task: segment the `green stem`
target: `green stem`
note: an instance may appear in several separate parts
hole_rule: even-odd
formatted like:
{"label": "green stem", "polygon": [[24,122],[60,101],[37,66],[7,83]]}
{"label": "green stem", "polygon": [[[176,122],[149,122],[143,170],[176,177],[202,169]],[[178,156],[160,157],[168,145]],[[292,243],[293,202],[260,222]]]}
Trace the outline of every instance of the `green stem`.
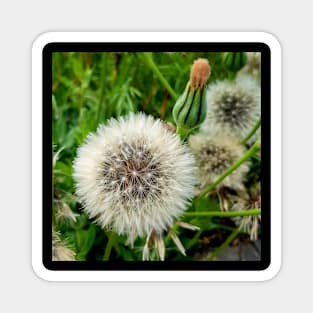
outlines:
{"label": "green stem", "polygon": [[259,118],[256,123],[255,125],[247,135],[241,140],[240,144],[244,145],[254,134],[257,131],[261,124],[261,119]]}
{"label": "green stem", "polygon": [[210,261],[214,260],[219,254],[219,253],[227,247],[237,236],[240,232],[239,228],[236,228],[227,238],[223,243],[222,245],[217,248],[210,254],[209,255],[207,259]]}
{"label": "green stem", "polygon": [[108,237],[108,241],[106,246],[105,251],[103,258],[103,261],[108,261],[110,258],[111,251],[113,246],[115,242],[116,234],[113,232],[112,232],[107,235]]}
{"label": "green stem", "polygon": [[160,81],[165,88],[171,96],[175,101],[179,98],[178,97],[177,95],[168,82],[159,70],[157,66],[153,60],[152,55],[151,53],[144,52],[143,55],[147,64]]}
{"label": "green stem", "polygon": [[187,138],[189,131],[188,129],[181,128],[178,126],[177,125],[176,134],[178,134],[179,135],[182,141],[183,141]]}
{"label": "green stem", "polygon": [[192,239],[187,242],[186,247],[185,245],[186,250],[188,250],[194,246],[194,245],[198,243],[199,239],[203,232],[203,231],[201,228]]}
{"label": "green stem", "polygon": [[258,140],[251,146],[249,150],[247,150],[245,154],[231,166],[222,174],[215,181],[215,182],[210,185],[201,192],[196,198],[201,198],[205,196],[213,190],[229,175],[235,170],[248,159],[256,153],[260,148],[260,138],[258,138]]}
{"label": "green stem", "polygon": [[186,212],[185,211],[184,216],[189,217],[195,217],[208,216],[227,217],[246,216],[250,216],[259,215],[261,214],[261,210],[259,207],[258,209],[246,210],[234,212],[209,211],[207,212]]}

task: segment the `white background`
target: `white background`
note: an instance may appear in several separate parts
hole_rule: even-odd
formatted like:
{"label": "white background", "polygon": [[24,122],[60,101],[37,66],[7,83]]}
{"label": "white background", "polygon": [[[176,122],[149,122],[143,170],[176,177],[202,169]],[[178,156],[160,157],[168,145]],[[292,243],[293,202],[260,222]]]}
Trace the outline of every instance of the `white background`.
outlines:
{"label": "white background", "polygon": [[[0,121],[1,150],[0,157],[1,209],[0,308],[1,312],[37,311],[52,312],[85,312],[98,310],[116,312],[191,312],[200,310],[226,312],[261,312],[290,309],[309,313],[311,305],[312,252],[312,206],[311,202],[312,172],[311,162],[312,106],[311,88],[312,82],[312,21],[309,1],[297,1],[294,5],[277,1],[205,1],[179,2],[158,0],[154,2],[142,1],[115,2],[99,1],[55,1],[48,2],[40,1],[18,1],[2,2],[0,9],[1,36],[0,59],[0,84],[1,88]],[[48,283],[36,277],[31,268],[31,179],[30,175],[31,169],[31,109],[31,43],[41,32],[72,30],[169,31],[201,31],[234,30],[267,31],[279,38],[283,48],[283,169],[284,173],[283,224],[283,266],[281,272],[271,281],[260,283],[123,283]]]}

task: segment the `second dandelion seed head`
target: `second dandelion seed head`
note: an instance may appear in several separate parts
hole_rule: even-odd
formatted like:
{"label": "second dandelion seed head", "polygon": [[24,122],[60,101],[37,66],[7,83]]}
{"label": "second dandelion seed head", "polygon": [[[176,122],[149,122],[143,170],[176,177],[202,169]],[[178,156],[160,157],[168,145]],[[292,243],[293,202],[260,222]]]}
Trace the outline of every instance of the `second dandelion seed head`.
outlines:
{"label": "second dandelion seed head", "polygon": [[201,127],[204,131],[213,135],[220,134],[224,134],[233,136],[239,139],[242,139],[254,125],[260,116],[260,88],[255,80],[250,77],[244,76],[236,79],[236,81],[220,81],[213,84],[208,88],[207,97],[207,116]]}
{"label": "second dandelion seed head", "polygon": [[[198,171],[199,183],[201,189],[208,185],[211,184],[242,156],[245,150],[238,142],[237,140],[230,136],[222,135],[211,137],[204,133],[200,133],[189,137],[189,143],[196,159],[199,170]],[[243,164],[224,179],[220,185],[235,189],[241,188],[244,177],[248,170],[248,164]]]}

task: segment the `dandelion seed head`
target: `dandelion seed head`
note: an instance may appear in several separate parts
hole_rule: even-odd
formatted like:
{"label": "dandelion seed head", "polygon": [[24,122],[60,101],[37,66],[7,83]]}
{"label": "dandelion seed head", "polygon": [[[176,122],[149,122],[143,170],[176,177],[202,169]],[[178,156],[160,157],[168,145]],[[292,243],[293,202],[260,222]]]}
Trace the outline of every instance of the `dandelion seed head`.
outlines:
{"label": "dandelion seed head", "polygon": [[[202,132],[189,137],[189,143],[199,169],[198,173],[200,189],[212,183],[243,155],[245,150],[238,142],[237,140],[232,137],[221,135],[210,137]],[[235,189],[240,188],[248,169],[247,163],[244,163],[223,180],[220,186],[223,186]]]}
{"label": "dandelion seed head", "polygon": [[236,79],[236,81],[221,81],[214,83],[216,84],[209,85],[207,95],[207,116],[201,127],[202,131],[209,133],[213,135],[222,134],[230,135],[235,137],[241,139],[249,132],[256,122],[260,115],[260,88],[257,83],[253,78],[247,76],[243,76]]}
{"label": "dandelion seed head", "polygon": [[74,162],[74,178],[76,182],[76,192],[86,212],[90,218],[95,218],[99,225],[104,228],[108,227],[118,233],[127,235],[128,243],[132,244],[137,237],[145,237],[153,231],[160,235],[171,226],[174,220],[184,212],[187,203],[193,194],[195,178],[195,167],[194,160],[187,146],[183,145],[177,135],[170,132],[161,121],[145,115],[132,113],[126,117],[121,117],[117,120],[112,119],[105,125],[99,126],[96,133],[89,135],[86,141],[78,150],[77,156]]}

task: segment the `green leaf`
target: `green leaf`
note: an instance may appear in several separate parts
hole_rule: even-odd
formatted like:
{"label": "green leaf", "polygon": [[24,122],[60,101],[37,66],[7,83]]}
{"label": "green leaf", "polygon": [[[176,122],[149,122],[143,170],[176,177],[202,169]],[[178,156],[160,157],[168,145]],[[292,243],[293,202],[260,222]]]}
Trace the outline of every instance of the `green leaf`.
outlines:
{"label": "green leaf", "polygon": [[86,257],[92,247],[96,237],[96,227],[94,224],[90,224],[90,226],[88,230],[84,230],[80,231],[77,232],[77,241],[78,245],[77,249],[78,253],[76,257],[77,260],[86,260]]}
{"label": "green leaf", "polygon": [[210,197],[205,197],[203,198],[198,198],[193,201],[193,207],[196,209],[194,210],[200,212],[203,211],[219,211],[220,209],[219,204],[216,198]]}

